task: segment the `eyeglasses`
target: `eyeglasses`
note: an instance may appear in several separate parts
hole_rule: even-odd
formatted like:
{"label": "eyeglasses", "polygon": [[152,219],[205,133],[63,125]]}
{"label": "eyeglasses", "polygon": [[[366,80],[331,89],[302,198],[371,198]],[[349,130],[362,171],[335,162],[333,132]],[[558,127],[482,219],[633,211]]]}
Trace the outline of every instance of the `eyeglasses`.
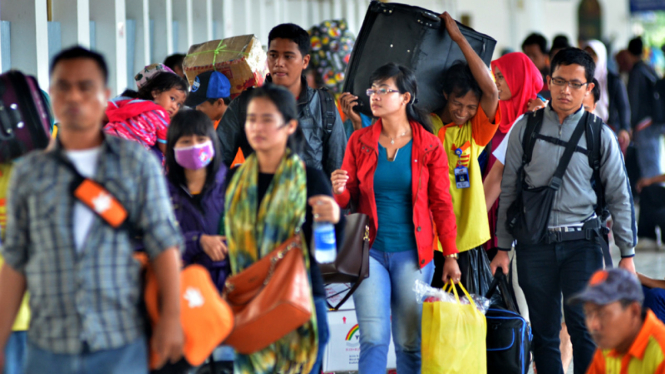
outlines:
{"label": "eyeglasses", "polygon": [[368,89],[367,88],[366,93],[368,97],[374,95],[372,94],[377,94],[381,96],[383,96],[389,93],[398,92],[399,94],[399,90],[389,89],[385,88],[382,88],[378,89]]}
{"label": "eyeglasses", "polygon": [[578,90],[585,86],[585,85],[589,84],[589,82],[583,83],[581,83],[573,81],[568,81],[564,79],[557,77],[555,78],[551,78],[551,82],[556,86],[563,86],[565,87],[566,85],[572,88],[573,89]]}

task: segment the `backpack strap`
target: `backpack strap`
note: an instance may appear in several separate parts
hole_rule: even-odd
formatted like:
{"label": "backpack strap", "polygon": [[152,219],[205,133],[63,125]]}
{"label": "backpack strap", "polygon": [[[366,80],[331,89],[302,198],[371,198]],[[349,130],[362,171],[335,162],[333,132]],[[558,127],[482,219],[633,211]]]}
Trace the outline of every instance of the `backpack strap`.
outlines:
{"label": "backpack strap", "polygon": [[538,136],[542,127],[544,116],[544,109],[541,109],[528,115],[527,122],[525,130],[522,141],[523,150],[522,167],[531,162],[534,147]]}
{"label": "backpack strap", "polygon": [[607,210],[605,199],[605,192],[600,178],[601,156],[601,135],[603,123],[599,118],[594,116],[593,121],[587,121],[586,132],[587,154],[589,165],[593,171],[591,183],[597,198],[597,204],[595,208],[596,214],[604,221],[610,213]]}
{"label": "backpack strap", "polygon": [[333,128],[336,118],[336,113],[337,111],[334,98],[332,94],[327,87],[323,87],[318,90],[318,94],[323,122],[322,125],[327,137],[332,133]]}
{"label": "backpack strap", "polygon": [[558,190],[561,186],[563,181],[563,177],[579,141],[586,128],[591,120],[592,115],[586,111],[578,123],[569,140],[562,156],[551,180],[549,187]]}

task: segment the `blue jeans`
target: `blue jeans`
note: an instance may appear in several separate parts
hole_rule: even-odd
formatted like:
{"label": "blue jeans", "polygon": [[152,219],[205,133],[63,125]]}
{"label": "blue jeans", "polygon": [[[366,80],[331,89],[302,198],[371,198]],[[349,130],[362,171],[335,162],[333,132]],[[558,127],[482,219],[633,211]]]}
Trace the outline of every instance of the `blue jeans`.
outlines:
{"label": "blue jeans", "polygon": [[635,144],[637,148],[637,156],[642,178],[651,178],[662,174],[661,165],[661,158],[660,145],[663,133],[665,135],[665,125],[661,124],[656,125],[652,125],[636,133],[635,138]]}
{"label": "blue jeans", "polygon": [[3,374],[23,374],[23,369],[26,363],[27,337],[27,331],[15,331],[11,333],[5,348],[5,364]]}
{"label": "blue jeans", "polygon": [[318,348],[317,359],[315,364],[310,372],[312,374],[320,374],[321,372],[322,361],[329,338],[329,330],[327,318],[327,314],[328,306],[324,297],[314,297],[314,302],[316,311],[318,335]]}
{"label": "blue jeans", "polygon": [[[538,374],[564,374],[561,359],[559,335],[561,327],[561,293],[566,301],[573,295],[583,290],[593,273],[603,267],[603,258],[600,244],[594,241],[579,240],[551,244],[517,245],[517,271],[519,275],[519,284],[525,294],[534,335],[532,348]],[[595,345],[586,328],[582,304],[572,306],[565,304],[563,308],[568,331],[573,345],[574,374],[585,374],[595,351]]]}
{"label": "blue jeans", "polygon": [[359,327],[360,343],[359,374],[386,374],[387,358],[391,334],[391,315],[392,317],[392,332],[394,339],[397,362],[397,372],[401,374],[420,373],[421,365],[421,349],[420,351],[422,306],[417,302],[413,289],[416,280],[420,280],[427,284],[431,283],[434,270],[433,261],[420,270],[418,263],[418,256],[416,250],[391,253],[370,249],[370,277],[364,280],[353,295]]}
{"label": "blue jeans", "polygon": [[644,298],[643,306],[650,309],[661,321],[665,321],[665,289],[659,288],[650,288],[643,286]]}
{"label": "blue jeans", "polygon": [[28,341],[28,348],[25,374],[57,373],[62,374],[84,374],[88,373],[105,374],[148,374],[148,344],[145,338],[141,338],[120,348],[77,354],[56,354],[37,347]]}

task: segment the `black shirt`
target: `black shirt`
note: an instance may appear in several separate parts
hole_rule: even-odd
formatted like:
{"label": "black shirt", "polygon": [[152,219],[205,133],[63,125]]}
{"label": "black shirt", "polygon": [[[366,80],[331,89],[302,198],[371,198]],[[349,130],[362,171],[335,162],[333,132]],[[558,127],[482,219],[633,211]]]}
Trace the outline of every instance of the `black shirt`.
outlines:
{"label": "black shirt", "polygon": [[[322,171],[308,166],[306,167],[307,183],[307,199],[319,195],[323,195],[332,196],[331,186]],[[325,297],[325,289],[324,284],[319,267],[313,256],[313,247],[309,244],[310,271],[312,291],[314,296]],[[307,203],[305,221],[302,227],[302,231],[306,241],[306,243],[312,243],[312,233],[313,215],[311,206]],[[259,173],[258,184],[258,202],[262,201],[272,181],[274,174]],[[340,245],[344,237],[344,231],[345,219],[342,215],[339,222],[335,225],[336,239],[338,245]],[[226,179],[228,184],[238,168],[233,168],[229,172]],[[257,203],[257,209],[261,205]]]}

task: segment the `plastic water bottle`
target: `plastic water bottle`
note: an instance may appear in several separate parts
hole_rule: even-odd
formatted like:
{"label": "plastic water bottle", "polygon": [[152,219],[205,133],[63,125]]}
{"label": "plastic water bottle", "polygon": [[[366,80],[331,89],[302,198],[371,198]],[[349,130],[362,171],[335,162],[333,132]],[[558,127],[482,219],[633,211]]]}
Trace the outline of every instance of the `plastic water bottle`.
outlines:
{"label": "plastic water bottle", "polygon": [[337,254],[335,231],[333,224],[328,222],[315,222],[313,225],[314,247],[314,253],[316,261],[321,264],[334,262]]}

